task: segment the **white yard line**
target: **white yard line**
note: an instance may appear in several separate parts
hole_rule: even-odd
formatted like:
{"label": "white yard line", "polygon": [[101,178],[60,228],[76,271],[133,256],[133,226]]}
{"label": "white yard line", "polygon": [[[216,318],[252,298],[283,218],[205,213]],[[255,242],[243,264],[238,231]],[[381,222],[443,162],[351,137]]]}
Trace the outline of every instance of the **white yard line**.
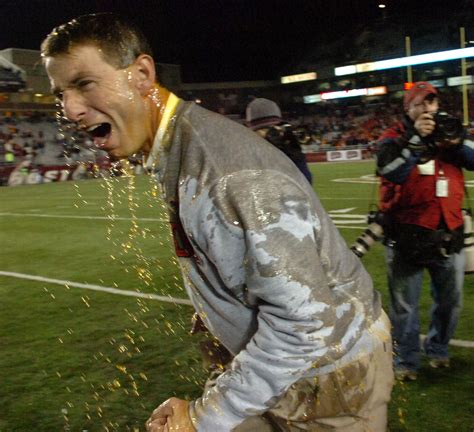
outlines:
{"label": "white yard line", "polygon": [[[15,217],[51,218],[79,219],[94,220],[123,221],[131,221],[132,218],[108,216],[96,216],[64,215],[59,214],[55,215],[54,214],[22,213],[1,212],[0,216]],[[340,225],[343,223],[360,223],[359,220],[353,222],[346,220],[342,221],[334,220],[335,224],[338,228],[345,228],[350,229],[365,230],[367,226],[354,226]],[[165,219],[153,218],[136,218],[135,220],[143,222],[153,222],[168,223],[169,221]],[[338,217],[346,218],[350,218],[352,215],[338,215]],[[354,215],[351,217],[367,217],[364,215]]]}
{"label": "white yard line", "polygon": [[[5,276],[42,282],[77,288],[86,289],[121,295],[142,298],[170,303],[188,305],[192,306],[191,300],[181,299],[138,292],[122,290],[116,288],[106,287],[63,280],[54,279],[38,276],[19,273],[14,272],[0,271],[0,276]],[[474,348],[474,342],[462,340],[453,339],[448,343],[453,346],[468,348]],[[422,340],[426,335],[421,335]]]}
{"label": "white yard line", "polygon": [[161,296],[154,294],[123,290],[115,288],[102,286],[91,284],[80,283],[71,281],[48,278],[39,276],[5,271],[0,271],[0,276],[5,276],[53,284],[97,291],[126,296],[136,297],[177,304],[192,305],[191,301],[186,299],[182,299],[165,296]]}
{"label": "white yard line", "polygon": [[[19,213],[1,212],[0,216],[26,217],[43,218],[55,218],[78,219],[100,220],[119,221],[129,221],[133,218],[118,217],[114,216],[88,216],[70,215],[66,215],[56,214],[58,215],[50,214],[31,214]],[[139,221],[150,222],[169,222],[165,219],[151,218],[136,218],[135,220]]]}

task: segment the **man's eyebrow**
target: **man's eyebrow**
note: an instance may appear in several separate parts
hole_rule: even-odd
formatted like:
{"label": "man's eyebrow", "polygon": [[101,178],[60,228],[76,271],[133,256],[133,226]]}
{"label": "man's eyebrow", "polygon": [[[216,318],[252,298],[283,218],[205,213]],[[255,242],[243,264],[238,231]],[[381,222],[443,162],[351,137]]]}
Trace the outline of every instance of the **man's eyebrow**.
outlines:
{"label": "man's eyebrow", "polygon": [[[65,88],[73,86],[72,87],[76,86],[78,82],[88,75],[87,73],[79,72],[76,76],[74,76],[72,80],[71,80]],[[59,87],[54,86],[51,90],[51,91],[54,95],[58,97],[64,90]]]}

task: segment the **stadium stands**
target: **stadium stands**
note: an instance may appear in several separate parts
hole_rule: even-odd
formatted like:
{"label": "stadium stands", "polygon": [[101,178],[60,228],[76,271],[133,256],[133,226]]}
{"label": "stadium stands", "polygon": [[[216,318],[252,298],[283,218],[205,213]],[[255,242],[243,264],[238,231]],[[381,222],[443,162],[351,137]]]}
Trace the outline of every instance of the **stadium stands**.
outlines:
{"label": "stadium stands", "polygon": [[[179,66],[172,65],[174,87],[169,87],[185,100],[192,100],[213,111],[219,112],[243,124],[245,108],[253,97],[263,97],[276,101],[282,109],[284,118],[302,131],[302,147],[309,161],[325,160],[324,152],[351,149],[361,150],[363,157],[370,157],[373,146],[382,130],[402,116],[400,100],[407,71],[400,69],[360,74],[343,78],[334,76],[334,67],[365,61],[391,58],[405,55],[404,37],[409,33],[411,37],[415,54],[459,47],[457,32],[459,22],[463,22],[474,13],[466,10],[463,16],[452,15],[437,21],[424,20],[414,29],[407,29],[402,22],[380,20],[359,31],[356,39],[345,35],[322,44],[316,44],[288,67],[288,72],[318,70],[316,80],[283,86],[276,78],[272,81],[243,81],[239,83],[181,83]],[[54,167],[87,162],[105,164],[104,156],[94,150],[88,137],[58,126],[55,117],[55,105],[51,95],[46,94],[49,86],[45,72],[37,70],[39,52],[11,49],[0,65],[0,83],[28,78],[28,71],[35,74],[35,79],[43,79],[41,89],[21,88],[29,80],[12,87],[0,88],[0,130],[0,185],[7,184],[8,177],[15,167],[24,162],[33,170],[37,167]],[[459,60],[432,65],[422,65],[413,71],[415,80],[438,80],[445,110],[462,119],[462,104],[460,87],[449,87],[447,78],[460,76]],[[382,96],[324,101],[320,103],[304,104],[304,96],[371,86],[386,86],[388,93]],[[470,114],[470,127],[474,134],[474,109],[473,84],[469,88],[468,110]],[[25,63],[24,68],[15,70],[12,63],[16,58],[31,59],[29,66]],[[473,75],[472,61],[467,71],[468,77]],[[315,159],[314,154],[324,155]]]}
{"label": "stadium stands", "polygon": [[[54,167],[82,163],[106,165],[105,154],[96,151],[87,136],[57,123],[55,112],[19,111],[0,111],[0,185],[7,184],[10,173],[23,162],[28,162],[29,171],[42,167]],[[361,149],[363,158],[371,157],[371,151],[382,130],[397,121],[403,114],[398,100],[393,100],[387,96],[385,100],[368,103],[359,100],[348,104],[329,102],[307,106],[305,111],[294,111],[291,104],[282,105],[285,118],[302,131],[302,147],[309,161],[317,161],[326,160],[324,153],[328,151],[347,149]],[[461,118],[462,114],[461,95],[459,91],[443,89],[443,109]],[[233,120],[244,123],[242,115],[245,107],[239,103],[247,101],[248,97],[232,98],[232,113],[224,106],[213,105],[214,109],[227,114]],[[471,96],[469,103],[471,130],[474,130],[474,100]],[[324,154],[317,157],[311,154]]]}
{"label": "stadium stands", "polygon": [[[71,173],[76,172],[77,164],[97,164],[102,165],[107,164],[104,155],[92,148],[92,144],[85,135],[61,127],[57,122],[54,113],[29,111],[30,112],[0,112],[0,185],[9,184],[9,178],[15,169],[26,174],[39,172],[42,176],[31,176],[28,182],[34,182],[33,178],[40,182],[46,170],[59,172],[61,168],[70,167]],[[55,181],[60,179],[59,173],[56,177],[50,176],[45,178],[50,181]],[[18,177],[14,184],[19,184]]]}

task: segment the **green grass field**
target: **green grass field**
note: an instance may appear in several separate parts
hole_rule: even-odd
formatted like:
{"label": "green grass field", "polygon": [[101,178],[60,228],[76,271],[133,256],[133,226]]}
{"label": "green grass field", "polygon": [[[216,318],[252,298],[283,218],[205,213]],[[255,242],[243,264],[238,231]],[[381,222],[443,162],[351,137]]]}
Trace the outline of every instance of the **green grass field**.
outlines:
{"label": "green grass field", "polygon": [[[21,431],[143,431],[146,418],[161,401],[173,395],[185,398],[198,397],[204,378],[197,348],[198,337],[188,335],[192,307],[80,288],[73,285],[80,283],[185,299],[171,245],[166,215],[151,178],[144,177],[57,183],[0,189],[1,256],[0,277],[0,432]],[[390,408],[390,431],[441,431],[474,432],[474,348],[451,347],[452,369],[435,372],[424,365],[417,382],[395,385]],[[374,172],[373,162],[312,165],[315,189],[348,243],[352,243],[365,227],[363,219],[376,192],[373,183],[360,181],[360,177]],[[474,275],[466,277],[463,313],[455,338],[474,342]],[[363,259],[384,299],[384,305],[388,306],[382,246],[378,244]],[[430,302],[428,284],[425,285],[421,308],[423,332],[426,332]],[[25,275],[40,276],[43,280],[25,279]],[[69,282],[51,283],[50,278]],[[342,178],[351,179],[344,182],[331,181]]]}

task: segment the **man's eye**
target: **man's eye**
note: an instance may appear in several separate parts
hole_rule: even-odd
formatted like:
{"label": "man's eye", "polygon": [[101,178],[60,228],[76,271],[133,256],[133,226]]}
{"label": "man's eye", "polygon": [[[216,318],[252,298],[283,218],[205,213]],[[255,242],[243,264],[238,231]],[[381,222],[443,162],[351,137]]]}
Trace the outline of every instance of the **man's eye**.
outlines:
{"label": "man's eye", "polygon": [[92,83],[93,85],[93,81],[89,80],[82,80],[84,81],[80,81],[77,85],[80,89],[87,89]]}

